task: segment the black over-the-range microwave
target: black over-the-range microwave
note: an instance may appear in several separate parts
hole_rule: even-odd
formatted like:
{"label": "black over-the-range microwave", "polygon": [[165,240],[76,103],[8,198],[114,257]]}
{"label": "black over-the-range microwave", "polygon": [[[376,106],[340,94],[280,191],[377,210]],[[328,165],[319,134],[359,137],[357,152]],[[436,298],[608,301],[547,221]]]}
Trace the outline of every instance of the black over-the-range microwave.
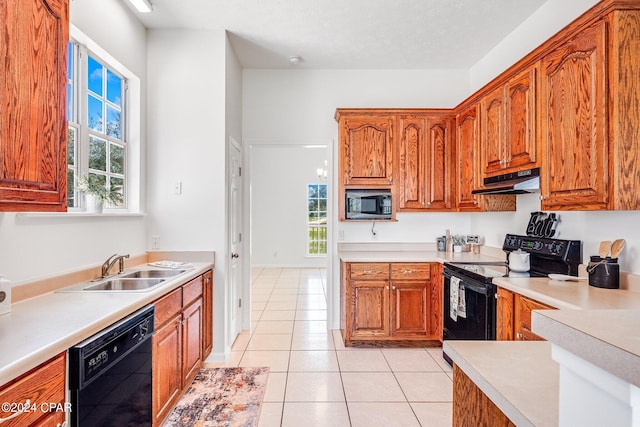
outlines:
{"label": "black over-the-range microwave", "polygon": [[353,189],[347,189],[345,192],[345,199],[346,219],[353,220],[383,220],[392,218],[392,201],[391,190]]}

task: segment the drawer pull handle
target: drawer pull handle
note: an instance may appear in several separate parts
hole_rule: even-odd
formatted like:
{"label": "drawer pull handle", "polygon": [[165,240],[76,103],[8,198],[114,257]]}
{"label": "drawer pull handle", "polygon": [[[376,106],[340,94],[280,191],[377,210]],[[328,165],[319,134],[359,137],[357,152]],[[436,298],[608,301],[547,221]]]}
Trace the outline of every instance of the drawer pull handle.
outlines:
{"label": "drawer pull handle", "polygon": [[31,405],[30,399],[26,399],[25,403],[24,404],[20,410],[9,416],[5,418],[0,418],[0,424],[17,417],[25,413],[30,409]]}
{"label": "drawer pull handle", "polygon": [[375,270],[364,270],[363,273],[366,274],[372,274],[376,272]]}
{"label": "drawer pull handle", "polygon": [[406,269],[402,272],[405,274],[409,274],[413,273],[413,270],[408,270]]}

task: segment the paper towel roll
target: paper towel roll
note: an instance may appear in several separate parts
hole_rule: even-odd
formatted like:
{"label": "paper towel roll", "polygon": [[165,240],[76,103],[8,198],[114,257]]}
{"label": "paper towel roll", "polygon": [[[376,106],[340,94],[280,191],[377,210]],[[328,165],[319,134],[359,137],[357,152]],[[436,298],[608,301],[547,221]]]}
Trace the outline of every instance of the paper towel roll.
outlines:
{"label": "paper towel roll", "polygon": [[0,315],[8,313],[11,311],[11,282],[0,275]]}

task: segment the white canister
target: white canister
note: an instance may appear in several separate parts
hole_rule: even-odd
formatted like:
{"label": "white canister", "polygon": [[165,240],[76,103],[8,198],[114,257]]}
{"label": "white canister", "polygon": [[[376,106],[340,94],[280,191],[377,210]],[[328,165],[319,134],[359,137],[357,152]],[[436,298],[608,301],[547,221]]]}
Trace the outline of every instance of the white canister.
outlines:
{"label": "white canister", "polygon": [[510,252],[509,257],[509,269],[516,272],[528,272],[530,268],[530,253],[520,250]]}
{"label": "white canister", "polygon": [[0,315],[8,313],[11,311],[11,282],[0,275]]}

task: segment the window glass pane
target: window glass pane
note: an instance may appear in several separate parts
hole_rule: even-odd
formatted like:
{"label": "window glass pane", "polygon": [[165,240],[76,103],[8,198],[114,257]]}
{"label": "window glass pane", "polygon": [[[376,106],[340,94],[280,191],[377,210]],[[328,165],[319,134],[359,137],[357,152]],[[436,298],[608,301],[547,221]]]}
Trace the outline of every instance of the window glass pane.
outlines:
{"label": "window glass pane", "polygon": [[67,184],[67,199],[68,197],[67,206],[70,207],[75,207],[75,188],[74,181],[75,173],[73,169],[68,169]]}
{"label": "window glass pane", "polygon": [[324,199],[319,199],[319,204],[318,209],[321,211],[326,211],[327,207],[326,206],[327,202],[326,198]]}
{"label": "window glass pane", "polygon": [[75,129],[70,127],[68,130],[67,151],[67,160],[69,166],[74,166],[76,163],[75,151],[76,145],[76,134]]}
{"label": "window glass pane", "polygon": [[107,106],[107,126],[106,135],[113,137],[113,138],[122,139],[121,134],[121,121],[120,119],[121,115],[119,111],[115,109],[108,105]]}
{"label": "window glass pane", "polygon": [[92,185],[98,185],[102,187],[106,187],[106,176],[101,174],[91,173],[90,172],[89,176],[89,180]]}
{"label": "window glass pane", "polygon": [[[111,191],[116,191],[120,193],[120,194],[124,194],[123,191],[124,182],[122,178],[111,177],[110,180],[110,187]],[[121,202],[116,204],[109,203],[110,208],[111,207],[122,207],[123,203]]]}
{"label": "window glass pane", "polygon": [[318,210],[318,200],[316,199],[310,199],[308,202],[308,208],[309,212],[314,212]]}
{"label": "window glass pane", "polygon": [[112,143],[110,146],[110,172],[114,173],[123,174],[124,172],[124,160],[125,154],[124,147]]}
{"label": "window glass pane", "polygon": [[68,44],[67,57],[67,82],[67,121],[73,121],[74,117],[73,116],[74,105],[73,104],[73,84],[74,80],[73,69],[73,45],[70,41]]}
{"label": "window glass pane", "polygon": [[87,73],[88,79],[88,89],[101,97],[103,94],[103,66],[89,55],[88,60],[88,69]]}
{"label": "window glass pane", "polygon": [[91,95],[88,95],[88,127],[99,132],[103,132],[103,105],[102,101],[98,99]]}
{"label": "window glass pane", "polygon": [[106,141],[92,136],[90,137],[89,152],[89,168],[95,170],[106,171]]}
{"label": "window glass pane", "polygon": [[109,70],[107,68],[106,72],[107,76],[107,100],[112,103],[118,106],[121,106],[122,80],[122,79]]}
{"label": "window glass pane", "polygon": [[323,184],[318,186],[319,188],[319,197],[322,198],[327,198],[327,186]]}
{"label": "window glass pane", "polygon": [[318,190],[317,187],[319,186],[315,185],[308,185],[308,197],[310,198],[317,197]]}

